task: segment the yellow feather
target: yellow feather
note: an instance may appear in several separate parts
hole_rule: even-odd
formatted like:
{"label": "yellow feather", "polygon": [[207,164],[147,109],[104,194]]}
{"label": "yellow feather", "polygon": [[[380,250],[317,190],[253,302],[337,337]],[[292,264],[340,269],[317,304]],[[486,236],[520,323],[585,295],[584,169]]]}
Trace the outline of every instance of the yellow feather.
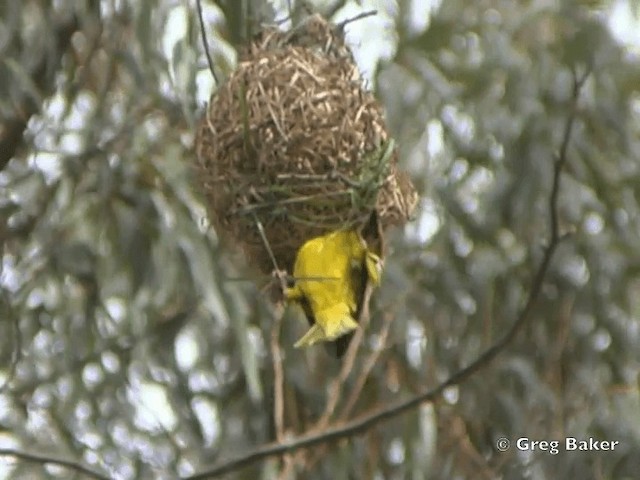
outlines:
{"label": "yellow feather", "polygon": [[298,250],[293,273],[295,279],[295,286],[285,291],[285,298],[289,301],[307,305],[305,311],[313,324],[307,333],[295,343],[295,347],[310,346],[318,342],[334,340],[356,329],[358,325],[354,317],[363,291],[362,278],[365,273],[374,286],[379,284],[381,275],[381,259],[368,249],[360,234],[355,231],[337,231],[308,241]]}

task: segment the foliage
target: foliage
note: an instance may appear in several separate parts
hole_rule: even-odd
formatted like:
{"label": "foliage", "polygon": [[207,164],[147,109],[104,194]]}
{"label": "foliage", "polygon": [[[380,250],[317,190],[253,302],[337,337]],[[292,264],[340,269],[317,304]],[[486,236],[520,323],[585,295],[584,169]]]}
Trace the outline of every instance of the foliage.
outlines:
{"label": "foliage", "polygon": [[[302,478],[634,478],[640,469],[639,315],[640,73],[638,51],[613,39],[606,16],[616,3],[571,0],[564,2],[447,1],[434,8],[425,24],[405,0],[346,27],[348,40],[359,47],[358,60],[367,65],[366,51],[392,38],[393,57],[367,70],[402,153],[401,160],[421,189],[421,213],[415,223],[392,238],[381,289],[374,293],[371,320],[349,376],[337,391],[333,382],[342,365],[320,348],[295,350],[291,346],[307,325],[293,310],[280,319],[261,287],[265,282],[208,227],[202,198],[192,182],[194,128],[211,85],[194,4],[171,1],[25,1],[0,5],[0,240],[2,248],[0,314],[0,478],[69,478],[69,469],[42,459],[66,459],[109,478],[134,479],[187,477],[278,438],[282,440],[362,415],[438,385],[497,341],[518,317],[549,238],[549,202],[554,164],[568,117],[576,116],[559,194],[561,240],[530,320],[500,356],[433,404],[427,403],[342,441],[235,469],[232,478],[273,478],[287,470]],[[236,60],[232,44],[245,36],[237,31],[249,11],[260,11],[260,2],[224,2],[220,8],[203,2],[215,66],[227,73]],[[518,451],[515,439],[561,440],[568,436],[621,442],[611,452]],[[571,110],[573,73],[591,69],[575,111]],[[337,22],[358,12],[338,2],[332,8]],[[508,452],[497,451],[500,436],[513,441]],[[326,415],[328,402],[336,402],[334,416]]]}

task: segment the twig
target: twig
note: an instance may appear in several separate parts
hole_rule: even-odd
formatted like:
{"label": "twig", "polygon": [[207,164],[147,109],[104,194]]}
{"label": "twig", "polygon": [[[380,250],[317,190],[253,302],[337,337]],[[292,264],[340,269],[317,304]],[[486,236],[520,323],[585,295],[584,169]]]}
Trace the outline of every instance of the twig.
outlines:
{"label": "twig", "polygon": [[[282,353],[279,341],[283,317],[284,315],[284,309],[282,305],[278,305],[274,313],[275,320],[271,332],[271,339],[270,343],[274,374],[274,413],[273,411],[277,442],[283,442],[285,438],[284,415],[284,396],[283,392],[284,386],[284,374],[282,366]],[[284,456],[285,467],[282,471],[287,471],[293,462],[291,455]]]}
{"label": "twig", "polygon": [[449,438],[448,444],[445,448],[451,449],[449,451],[457,451],[462,460],[464,470],[467,472],[468,478],[491,480],[499,477],[496,471],[489,466],[487,461],[483,455],[478,451],[470,439],[470,436],[465,423],[461,418],[457,416],[447,420],[449,424],[447,435]]}
{"label": "twig", "polygon": [[264,246],[270,258],[273,267],[276,272],[280,272],[275,256],[268,240],[262,224],[255,214],[253,212],[253,218]]}
{"label": "twig", "polygon": [[353,17],[347,19],[335,25],[336,30],[342,31],[347,24],[354,22],[367,17],[377,15],[377,10],[372,10],[370,11],[366,11],[359,14]]}
{"label": "twig", "polygon": [[564,128],[561,146],[554,164],[552,186],[549,199],[550,217],[550,240],[544,251],[543,257],[533,277],[531,287],[524,306],[511,327],[504,336],[469,365],[452,374],[449,378],[434,388],[426,390],[407,399],[362,416],[338,427],[331,428],[318,433],[313,432],[286,443],[264,445],[249,453],[203,472],[185,478],[182,480],[200,480],[219,476],[242,468],[269,457],[332,442],[363,433],[380,423],[408,412],[426,402],[432,402],[438,399],[448,387],[458,385],[489,364],[508,346],[523,329],[531,315],[538,299],[553,256],[561,240],[558,222],[558,201],[560,181],[562,170],[567,161],[567,152],[575,118],[577,103],[580,91],[590,72],[590,67],[581,78],[574,71],[574,85],[570,113]]}
{"label": "twig", "polygon": [[316,424],[314,430],[319,431],[326,428],[339,400],[343,387],[353,368],[357,352],[364,337],[364,332],[370,321],[370,315],[369,304],[373,289],[371,282],[368,282],[363,293],[362,308],[358,320],[359,327],[356,331],[350,343],[345,356],[338,377],[331,383],[329,399],[323,414]]}
{"label": "twig", "polygon": [[283,205],[294,204],[307,202],[311,200],[321,199],[333,196],[346,196],[351,194],[348,190],[332,192],[324,192],[320,194],[316,194],[285,199],[272,202],[266,202],[266,203],[243,206],[229,212],[232,214],[245,214],[252,213],[256,210],[261,209],[273,209],[276,207]]}
{"label": "twig", "polygon": [[93,470],[81,464],[71,460],[57,457],[43,455],[7,448],[0,448],[0,456],[11,456],[25,461],[42,464],[52,464],[67,468],[86,475],[97,480],[111,480],[111,478]]}
{"label": "twig", "polygon": [[22,337],[19,322],[19,317],[14,315],[9,299],[6,293],[3,293],[3,302],[6,306],[5,317],[11,324],[13,332],[14,343],[7,374],[5,380],[1,386],[0,384],[0,393],[7,389],[12,381],[16,371],[17,364],[20,358],[22,351]]}
{"label": "twig", "polygon": [[[338,417],[338,421],[345,421],[348,417],[360,396],[360,394],[369,375],[383,350],[381,347],[373,350],[364,362],[364,365],[348,398],[345,406]],[[379,341],[380,345],[385,345],[389,330],[394,317],[386,313]],[[355,353],[364,335],[360,334],[357,338],[354,336],[347,354],[347,358]],[[307,465],[307,469],[311,468],[325,453],[326,445],[325,448],[314,450],[314,455]],[[339,383],[340,388],[339,393],[342,389],[342,383]],[[351,346],[355,344],[355,348],[351,351]],[[326,428],[326,421],[321,428]],[[320,431],[320,428],[315,429]]]}
{"label": "twig", "polygon": [[283,403],[283,383],[284,375],[283,375],[281,350],[279,344],[279,339],[281,328],[284,309],[280,307],[280,311],[275,313],[275,319],[271,333],[271,351],[273,360],[274,378],[274,418],[276,433],[276,440],[280,442],[284,440]]}
{"label": "twig", "polygon": [[219,85],[219,81],[217,76],[215,72],[214,64],[210,54],[208,44],[206,32],[204,22],[201,0],[196,0],[196,4],[197,8],[200,26],[201,35],[204,49],[210,71],[217,85]]}
{"label": "twig", "polygon": [[[382,348],[377,348],[373,350],[365,361],[360,375],[359,375],[355,385],[350,394],[345,406],[342,410],[339,416],[339,420],[346,420],[350,414],[359,398],[365,383],[384,349]],[[388,313],[384,315],[384,321],[383,326],[379,335],[379,345],[385,345],[388,337],[391,325],[393,323],[394,317],[392,314]]]}
{"label": "twig", "polygon": [[[309,430],[311,432],[320,432],[326,429],[340,399],[344,384],[353,369],[357,352],[364,337],[364,332],[369,324],[370,318],[369,302],[373,291],[373,286],[368,281],[363,293],[362,308],[357,321],[360,327],[356,331],[350,343],[344,358],[341,364],[342,365],[338,375],[332,382],[329,388],[329,396],[323,414]],[[306,459],[306,452],[299,452],[295,457],[295,463],[299,463]],[[318,452],[310,460],[307,468],[318,460]]]}

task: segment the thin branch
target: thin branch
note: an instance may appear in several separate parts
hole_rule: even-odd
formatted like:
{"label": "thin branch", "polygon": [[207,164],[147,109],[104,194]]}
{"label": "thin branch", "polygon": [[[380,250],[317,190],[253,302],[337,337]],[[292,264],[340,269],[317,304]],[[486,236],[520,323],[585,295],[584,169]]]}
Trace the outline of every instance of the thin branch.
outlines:
{"label": "thin branch", "polygon": [[567,160],[567,152],[573,128],[577,106],[577,102],[580,92],[591,72],[592,66],[588,65],[583,74],[579,77],[577,72],[573,69],[573,84],[571,110],[567,119],[563,133],[560,149],[554,164],[554,172],[551,195],[549,199],[551,243],[558,242],[559,238],[558,217],[558,201],[560,177],[560,172],[563,168]]}
{"label": "thin branch", "polygon": [[[373,288],[372,282],[368,281],[363,292],[362,304],[362,308],[358,317],[357,322],[359,326],[350,342],[337,377],[333,380],[329,388],[329,393],[327,402],[323,413],[313,426],[307,431],[311,432],[320,432],[326,429],[335,410],[340,400],[344,385],[346,381],[353,369],[358,351],[364,337],[364,333],[370,321],[370,310],[369,306]],[[305,462],[308,468],[310,464],[315,462],[318,457],[318,452],[307,462],[308,458],[305,451],[299,451],[294,458],[294,462],[289,462],[285,473],[290,473],[294,465]]]}
{"label": "thin branch", "polygon": [[0,384],[0,393],[1,393],[8,388],[15,375],[17,364],[20,359],[22,352],[22,337],[19,322],[19,318],[14,312],[7,294],[3,292],[3,303],[6,305],[3,313],[6,320],[11,323],[13,334],[14,343],[7,374],[5,380],[1,386]]}
{"label": "thin branch", "polygon": [[204,49],[210,71],[216,84],[219,85],[219,81],[217,76],[215,72],[214,64],[209,50],[208,43],[204,21],[201,0],[196,0],[196,4],[197,8],[200,26],[201,35]]}
{"label": "thin branch", "polygon": [[489,364],[509,345],[522,330],[531,316],[540,293],[553,256],[562,238],[559,233],[558,216],[558,200],[562,170],[567,161],[567,153],[575,119],[577,103],[580,91],[590,72],[590,68],[579,78],[574,71],[574,86],[570,112],[564,128],[561,146],[554,164],[552,186],[549,200],[550,216],[549,220],[550,238],[542,259],[533,277],[531,287],[524,306],[511,327],[504,336],[469,365],[456,372],[436,387],[422,392],[407,399],[362,416],[339,427],[330,428],[322,432],[307,434],[286,443],[264,445],[249,453],[203,472],[185,478],[182,480],[201,480],[220,476],[247,466],[266,458],[320,445],[361,434],[384,421],[394,418],[414,409],[425,402],[433,402],[440,398],[444,391],[451,386],[458,385]]}
{"label": "thin branch", "polygon": [[369,305],[373,289],[372,281],[367,281],[363,295],[361,312],[357,320],[359,325],[349,345],[338,376],[334,380],[331,385],[329,398],[323,414],[316,424],[313,430],[316,431],[324,430],[327,426],[331,417],[334,412],[343,390],[343,386],[353,369],[355,362],[356,355],[364,337],[364,333],[370,321],[370,312]]}
{"label": "thin branch", "polygon": [[356,381],[355,385],[352,390],[346,403],[339,416],[339,420],[346,420],[349,416],[359,398],[363,388],[381,354],[384,350],[382,347],[386,344],[392,322],[393,323],[394,318],[393,314],[385,313],[383,326],[379,335],[379,342],[380,347],[373,350],[365,361],[361,373]]}
{"label": "thin branch", "polygon": [[52,464],[70,469],[88,476],[97,480],[112,480],[109,476],[104,475],[74,461],[62,458],[31,453],[8,448],[0,448],[0,456],[11,456],[24,461],[42,464]]}
{"label": "thin branch", "polygon": [[377,15],[377,10],[369,10],[371,11],[366,11],[359,14],[353,17],[347,19],[335,25],[335,30],[342,31],[347,24],[357,21],[364,18]]}
{"label": "thin branch", "polygon": [[466,471],[468,478],[491,480],[499,477],[496,470],[489,465],[486,458],[477,450],[470,437],[466,424],[462,418],[456,416],[446,420],[449,425],[445,434],[448,438],[446,448],[457,452],[457,456],[461,459],[462,468]]}
{"label": "thin branch", "polygon": [[274,418],[276,433],[276,440],[280,442],[284,440],[284,402],[283,395],[284,375],[282,365],[282,353],[279,344],[279,340],[282,322],[284,314],[284,308],[279,307],[275,313],[275,320],[272,327],[270,344],[274,371]]}
{"label": "thin branch", "polygon": [[281,272],[274,254],[269,242],[267,238],[262,224],[255,214],[253,212],[253,217],[264,247],[268,254],[275,272]]}
{"label": "thin branch", "polygon": [[[282,352],[279,341],[284,313],[284,306],[281,304],[276,306],[274,313],[274,322],[271,332],[271,339],[270,343],[274,374],[274,412],[273,412],[277,442],[283,442],[285,438],[284,411],[284,374],[282,364]],[[285,465],[279,477],[284,479],[289,478],[285,473],[292,467],[294,462],[291,455],[285,455],[284,460]]]}
{"label": "thin branch", "polygon": [[[342,409],[337,420],[342,422],[347,420],[359,398],[363,388],[368,378],[380,355],[385,350],[382,348],[375,348],[369,355],[365,361],[352,390],[349,395],[345,405]],[[394,316],[386,312],[384,319],[384,323],[379,336],[379,343],[381,346],[385,345]],[[314,455],[307,463],[307,469],[311,468],[326,455],[326,444],[323,448],[314,449]],[[359,345],[363,336],[362,334],[359,338],[355,337],[352,341],[347,356],[351,353],[351,346],[354,344]],[[325,422],[322,428],[326,428],[327,423]],[[357,352],[357,347],[352,352]],[[367,315],[367,319],[371,318]]]}

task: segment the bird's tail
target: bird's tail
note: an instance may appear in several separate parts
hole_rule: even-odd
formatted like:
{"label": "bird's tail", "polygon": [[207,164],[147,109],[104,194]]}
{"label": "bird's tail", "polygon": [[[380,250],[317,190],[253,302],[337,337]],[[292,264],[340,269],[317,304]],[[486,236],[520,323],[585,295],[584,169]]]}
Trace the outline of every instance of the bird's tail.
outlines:
{"label": "bird's tail", "polygon": [[306,334],[297,341],[294,346],[295,348],[306,347],[310,346],[322,341],[332,341],[354,330],[358,327],[358,323],[349,315],[334,316],[323,323],[321,314],[316,319],[316,323],[308,330]]}

